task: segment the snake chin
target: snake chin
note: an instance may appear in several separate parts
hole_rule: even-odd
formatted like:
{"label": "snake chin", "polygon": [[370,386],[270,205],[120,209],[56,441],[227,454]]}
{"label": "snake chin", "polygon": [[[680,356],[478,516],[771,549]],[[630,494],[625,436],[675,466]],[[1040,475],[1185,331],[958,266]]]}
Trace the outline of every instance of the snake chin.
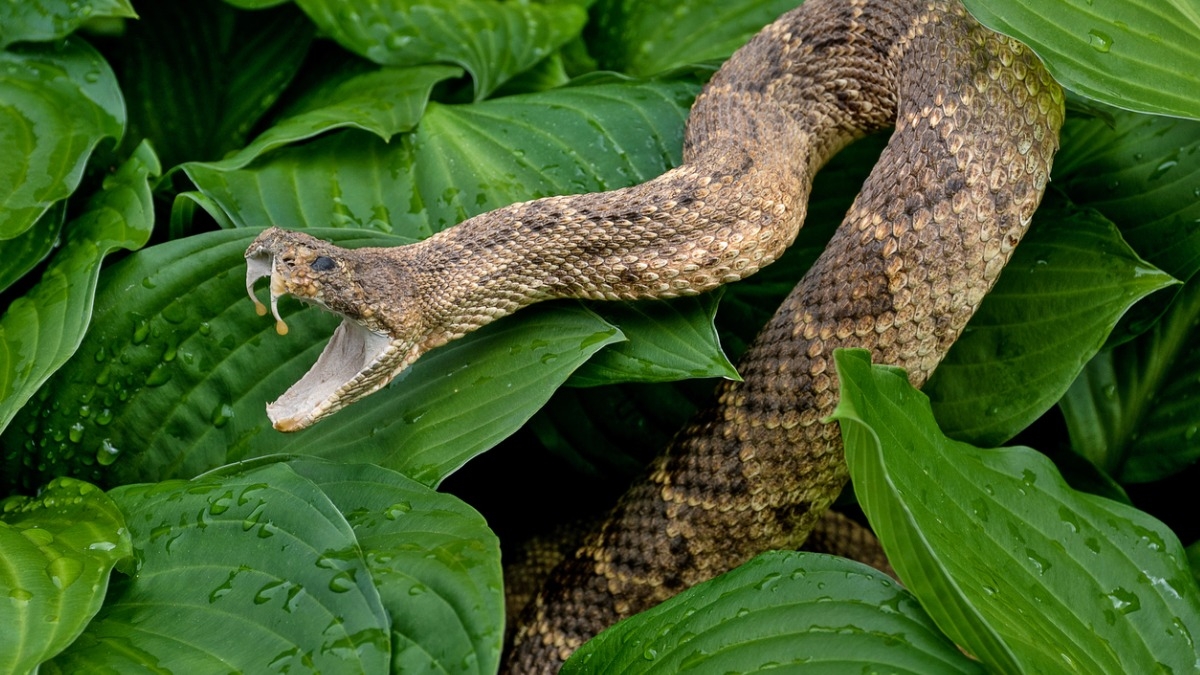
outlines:
{"label": "snake chin", "polygon": [[[287,432],[303,429],[344,407],[339,402],[364,396],[385,386],[391,378],[393,369],[382,364],[394,363],[393,354],[405,351],[408,345],[385,334],[374,331],[356,320],[328,307],[319,298],[291,295],[340,316],[342,321],[310,370],[275,401],[267,405],[267,415],[275,429]],[[266,308],[255,296],[253,286],[258,279],[270,277],[270,309],[276,320],[277,331],[283,336],[288,330],[278,312],[278,298],[289,293],[286,266],[279,265],[274,252],[265,246],[247,253],[247,290],[261,315],[266,315]],[[411,363],[415,356],[401,360]]]}

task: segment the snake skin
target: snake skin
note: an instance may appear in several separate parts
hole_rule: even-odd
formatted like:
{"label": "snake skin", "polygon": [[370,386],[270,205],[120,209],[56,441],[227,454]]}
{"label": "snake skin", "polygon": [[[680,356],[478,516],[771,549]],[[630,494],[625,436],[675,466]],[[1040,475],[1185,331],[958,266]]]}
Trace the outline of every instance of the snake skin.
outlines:
{"label": "snake skin", "polygon": [[[393,340],[384,361],[294,424],[302,427],[379,387],[424,352],[538,300],[561,297],[628,300],[700,293],[747,276],[780,256],[803,223],[813,175],[833,154],[857,137],[894,125],[895,132],[836,235],[739,364],[744,381],[723,383],[715,405],[698,415],[575,553],[562,562],[524,614],[505,667],[512,672],[554,672],[576,647],[603,628],[744,562],[763,550],[797,548],[848,480],[837,425],[821,422],[835,407],[837,387],[831,352],[838,347],[867,347],[875,362],[902,366],[916,387],[926,381],[993,284],[1030,222],[1046,185],[1064,113],[1062,92],[1028,48],[979,26],[955,0],[811,0],[761,31],[723,66],[698,98],[689,117],[682,165],[642,185],[604,193],[546,198],[485,213],[413,246],[346,251],[295,233],[269,230],[250,250],[290,261],[275,267],[271,291],[311,298]],[[336,259],[334,269],[315,270],[318,256]]]}

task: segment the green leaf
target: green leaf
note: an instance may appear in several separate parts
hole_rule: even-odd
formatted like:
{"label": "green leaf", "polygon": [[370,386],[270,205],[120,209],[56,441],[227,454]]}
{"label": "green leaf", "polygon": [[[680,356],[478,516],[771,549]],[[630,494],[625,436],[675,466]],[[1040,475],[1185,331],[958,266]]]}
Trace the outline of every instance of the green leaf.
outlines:
{"label": "green leaf", "polygon": [[51,206],[30,229],[14,238],[0,241],[0,259],[9,262],[0,269],[0,292],[6,289],[40,264],[51,252],[59,239],[66,214],[66,201],[60,201]]}
{"label": "green leaf", "polygon": [[240,475],[120,487],[109,494],[125,513],[138,560],[133,576],[115,581],[109,600],[78,640],[41,672],[137,672],[152,668],[159,672],[385,672],[390,656],[387,615],[350,525],[318,487],[283,464],[272,464]]}
{"label": "green leaf", "polygon": [[594,309],[608,322],[618,327],[627,339],[601,351],[573,374],[568,384],[578,387],[596,386],[624,382],[666,382],[692,378],[724,377],[730,379],[739,379],[739,375],[722,350],[713,322],[720,293],[661,302],[597,304]]}
{"label": "green leaf", "polygon": [[114,74],[101,55],[81,40],[69,39],[52,45],[22,45],[0,52],[0,145],[4,148],[5,160],[0,166],[0,240],[16,237],[30,228],[52,204],[70,195],[79,184],[87,159],[102,138],[121,138],[125,122],[124,102]]}
{"label": "green leaf", "polygon": [[769,552],[728,573],[690,589],[652,609],[625,620],[588,641],[564,665],[562,673],[598,673],[761,672],[778,668],[807,672],[837,672],[981,673],[981,669],[942,635],[912,595],[887,576],[864,565],[834,556],[801,552]]}
{"label": "green leaf", "polygon": [[[299,70],[313,37],[313,27],[303,14],[290,5],[264,11],[240,12],[220,2],[149,2],[139,6],[142,16],[122,39],[122,85],[129,105],[131,137],[150,139],[166,167],[193,160],[215,160],[242,147],[257,122],[277,100]],[[182,39],[179,30],[186,25],[186,38]]]}
{"label": "green leaf", "polygon": [[1178,279],[1187,280],[1200,269],[1200,122],[1118,112],[1112,114],[1113,126],[1101,119],[1069,119],[1062,133],[1062,149],[1055,159],[1054,184],[1064,190],[1075,204],[1096,209],[1118,225],[1124,237],[1141,257]]}
{"label": "green leaf", "polygon": [[382,3],[365,0],[296,0],[321,31],[349,50],[382,65],[405,66],[435,63],[451,63],[461,66],[471,74],[475,84],[475,100],[484,99],[502,83],[537,63],[578,34],[586,19],[584,9],[572,4],[499,3],[494,0],[398,0]]}
{"label": "green leaf", "polygon": [[987,451],[946,438],[937,427],[925,395],[913,389],[900,369],[872,365],[864,350],[835,351],[841,399],[832,419],[840,422],[847,461],[857,497],[899,577],[953,641],[997,672],[1059,672],[1118,673],[1141,672],[1154,663],[1161,672],[1190,672],[1196,666],[1195,635],[1200,635],[1200,592],[1192,580],[1183,549],[1170,529],[1139,510],[1068,488],[1052,464],[1036,451],[1021,447]]}
{"label": "green leaf", "polygon": [[[387,389],[305,431],[285,435],[271,429],[264,407],[311,367],[339,320],[330,313],[286,300],[280,308],[292,329],[286,337],[276,336],[273,323],[257,316],[245,294],[245,250],[258,232],[232,229],[200,235],[146,249],[107,270],[96,301],[94,324],[76,358],[40,391],[38,406],[28,406],[5,438],[6,447],[21,448],[40,471],[90,475],[103,482],[150,480],[193,475],[229,462],[283,451],[382,464],[431,485],[517,429],[584,360],[608,343],[623,339],[616,328],[574,304],[531,308],[426,355]],[[404,240],[364,231],[314,230],[312,234],[346,245],[394,245]]]}
{"label": "green leaf", "polygon": [[983,25],[1021,40],[1039,55],[1053,76],[1068,89],[1113,106],[1131,110],[1184,117],[1200,117],[1200,53],[1191,47],[1200,42],[1200,9],[1190,0],[1109,0],[1098,5],[1062,0],[964,0],[964,4]]}
{"label": "green leaf", "polygon": [[[1055,178],[1075,202],[1099,210],[1118,225],[1125,239],[1143,258],[1179,279],[1187,279],[1200,270],[1200,187],[1200,122],[1106,110],[1103,119],[1070,120],[1063,130],[1063,149],[1056,158]],[[1109,345],[1120,344],[1144,332],[1163,314],[1179,287],[1162,291],[1135,306],[1109,337]]]}
{"label": "green leaf", "polygon": [[[161,170],[150,147],[143,144],[127,162],[104,182],[104,189],[95,195],[68,227],[67,243],[45,270],[39,283],[30,292],[14,301],[0,320],[0,431],[4,430],[17,412],[49,377],[75,353],[92,318],[93,301],[101,260],[116,248],[134,250],[146,244],[153,227],[153,211],[148,181]],[[10,467],[35,465],[38,459],[14,446],[6,446],[4,464]]]}
{"label": "green leaf", "polygon": [[455,497],[434,491],[395,472],[370,465],[351,465],[299,460],[289,462],[289,466],[318,485],[347,518],[354,531],[383,604],[391,618],[392,652],[391,673],[441,672],[494,673],[498,667],[503,635],[504,609],[499,541],[476,511]]}
{"label": "green leaf", "polygon": [[377,229],[420,239],[481,212],[536,197],[613,189],[656,177],[679,161],[684,118],[698,88],[694,84],[651,82],[581,86],[466,105],[429,105],[416,132],[385,142],[358,131],[336,131],[299,147],[282,148],[241,170],[218,172],[204,165],[190,165],[186,171],[199,190],[238,226],[263,227],[275,224],[291,228],[336,226]]}
{"label": "green leaf", "polygon": [[19,2],[7,2],[0,4],[0,48],[19,41],[46,41],[64,38],[92,19],[121,17],[136,19],[137,15],[128,0],[23,0]]}
{"label": "green leaf", "polygon": [[1060,402],[1074,450],[1123,482],[1149,482],[1167,477],[1200,459],[1200,385],[1200,307],[1200,273],[1196,274],[1177,296],[1168,311],[1148,332],[1091,360]]}
{"label": "green leaf", "polygon": [[373,133],[386,143],[393,135],[414,129],[421,118],[432,87],[443,80],[461,76],[461,69],[447,66],[422,66],[409,68],[383,68],[332,80],[323,87],[310,93],[286,116],[244,148],[226,160],[205,164],[208,169],[229,170],[242,168],[261,155],[276,148],[313,137],[330,130],[340,128],[356,128]]}
{"label": "green leaf", "polygon": [[11,674],[35,671],[37,665],[69,646],[98,611],[107,591],[110,572],[116,563],[133,555],[130,538],[121,512],[105,494],[92,485],[68,478],[57,478],[44,487],[36,498],[13,496],[0,503],[0,598],[0,626],[0,669]]}
{"label": "green leaf", "polygon": [[681,2],[670,0],[615,0],[598,3],[587,29],[589,44],[594,47],[601,67],[640,76],[651,76],[676,68],[711,60],[724,60],[765,26],[798,4],[795,0],[749,0]]}
{"label": "green leaf", "polygon": [[983,445],[1001,444],[1030,424],[1058,400],[1091,357],[1095,355],[1125,311],[1144,296],[1177,282],[1140,259],[1124,242],[1113,225],[1094,211],[1080,210],[1051,197],[1036,214],[1034,225],[963,333],[924,388],[944,432],[951,437]]}

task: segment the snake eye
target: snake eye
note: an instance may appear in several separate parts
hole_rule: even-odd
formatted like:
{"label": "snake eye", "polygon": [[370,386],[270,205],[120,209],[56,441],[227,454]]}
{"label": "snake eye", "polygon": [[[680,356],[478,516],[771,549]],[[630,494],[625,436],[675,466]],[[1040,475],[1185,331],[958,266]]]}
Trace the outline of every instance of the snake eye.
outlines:
{"label": "snake eye", "polygon": [[314,259],[310,265],[311,269],[320,272],[331,271],[336,265],[335,261],[331,258],[326,256],[319,256]]}

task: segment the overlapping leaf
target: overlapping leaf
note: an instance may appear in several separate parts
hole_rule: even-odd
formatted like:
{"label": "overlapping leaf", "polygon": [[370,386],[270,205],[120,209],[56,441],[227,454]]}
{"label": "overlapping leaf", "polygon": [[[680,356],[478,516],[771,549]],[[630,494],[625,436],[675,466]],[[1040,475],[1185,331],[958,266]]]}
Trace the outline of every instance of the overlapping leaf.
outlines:
{"label": "overlapping leaf", "polygon": [[43,214],[35,224],[23,233],[14,238],[0,241],[0,258],[10,262],[0,269],[0,292],[7,288],[37,266],[48,256],[59,239],[66,214],[66,201],[59,201]]}
{"label": "overlapping leaf", "polygon": [[262,154],[291,143],[311,138],[330,130],[340,128],[356,128],[373,133],[386,142],[395,134],[413,130],[420,120],[432,87],[441,81],[461,75],[461,69],[435,65],[406,68],[383,68],[340,77],[335,76],[301,100],[285,117],[234,155],[222,161],[204,164],[205,169],[229,170],[242,168]]}
{"label": "overlapping leaf", "polygon": [[[30,292],[13,302],[0,320],[0,432],[4,429],[18,411],[47,379],[75,353],[92,318],[93,299],[101,262],[106,255],[116,249],[138,249],[148,240],[154,222],[148,179],[159,174],[157,159],[148,146],[142,145],[116,173],[105,181],[105,188],[90,200],[79,217],[68,226],[68,241],[44,272],[40,281]],[[23,452],[18,445],[7,446],[3,464],[11,470],[5,472],[15,480],[18,466],[33,467],[48,459]]]}
{"label": "overlapping leaf", "polygon": [[0,503],[0,598],[0,622],[6,629],[0,632],[0,667],[4,672],[21,673],[34,671],[38,664],[60,652],[74,640],[100,608],[105,597],[112,567],[133,553],[124,518],[111,499],[93,485],[63,477],[46,485],[35,498],[12,496]]}
{"label": "overlapping leaf", "polygon": [[1059,1],[1021,0],[964,0],[964,4],[983,25],[1015,37],[1033,49],[1041,58],[1055,78],[1067,88],[1115,107],[1185,117],[1200,117],[1200,53],[1190,47],[1200,42],[1200,10],[1190,0],[1115,0],[1098,4]]}
{"label": "overlapping leaf", "polygon": [[452,63],[463,67],[473,76],[476,101],[485,98],[502,83],[540,61],[577,34],[586,17],[582,8],[574,4],[501,3],[494,0],[399,0],[383,3],[360,0],[296,0],[322,31],[351,51],[382,65],[403,66],[437,63]]}
{"label": "overlapping leaf", "polygon": [[1096,354],[1119,319],[1133,303],[1152,292],[1175,283],[1172,278],[1141,260],[1124,242],[1112,224],[1094,212],[1078,210],[1060,202],[1043,205],[1035,217],[1036,222],[980,308],[924,389],[945,432],[952,437],[989,446],[1007,441],[1053,405],[1066,390],[1089,359]]}
{"label": "overlapping leaf", "polygon": [[1200,634],[1200,595],[1178,540],[1164,525],[1134,508],[1069,489],[1048,459],[1028,448],[982,450],[944,437],[937,427],[925,396],[911,388],[902,370],[872,365],[865,350],[835,351],[842,396],[833,417],[839,422],[855,491],[899,576],[949,637],[992,669],[1009,672],[1054,672],[1125,673],[1139,671],[1152,664],[1165,671],[1185,672],[1195,668],[1196,652],[1192,636]]}
{"label": "overlapping leaf", "polygon": [[1196,274],[1177,296],[1167,313],[1146,333],[1091,360],[1060,403],[1070,433],[1072,449],[1124,482],[1145,482],[1162,479],[1195,462],[1200,456],[1200,352],[1196,347],[1200,342],[1200,274]]}
{"label": "overlapping leaf", "polygon": [[738,380],[737,371],[722,352],[713,322],[720,293],[696,297],[682,298],[668,302],[602,304],[595,308],[606,320],[621,329],[627,340],[608,347],[574,373],[568,383],[573,386],[593,386],[625,382],[666,382],[692,378],[724,377]]}
{"label": "overlapping leaf", "polygon": [[954,647],[909,593],[884,574],[858,563],[832,556],[801,552],[768,552],[728,573],[690,589],[652,609],[620,623],[585,643],[563,667],[562,673],[605,673],[760,672],[778,668],[829,672],[980,673],[982,669]]}
{"label": "overlapping leaf", "polygon": [[391,620],[392,654],[391,673],[425,672],[494,673],[499,663],[504,617],[499,542],[478,513],[452,495],[440,494],[397,473],[371,465],[353,465],[296,460],[288,465],[315,483],[348,519],[365,557],[368,570]]}
{"label": "overlapping leaf", "polygon": [[[84,472],[108,483],[192,475],[228,462],[281,451],[384,464],[428,484],[435,484],[470,458],[518,428],[582,362],[606,344],[622,339],[617,329],[587,310],[571,306],[530,309],[428,354],[388,389],[356,404],[352,415],[337,415],[306,431],[286,435],[271,429],[263,408],[310,368],[338,321],[333,315],[286,300],[282,308],[292,330],[286,338],[275,335],[272,323],[257,316],[244,291],[245,265],[243,254],[256,232],[237,230],[210,233],[147,249],[115,266],[105,277],[97,299],[95,323],[73,364],[43,388],[37,406],[28,407],[5,439],[9,447],[22,448],[48,472]],[[316,230],[315,234],[349,245],[395,245],[404,240],[364,231]]]}
{"label": "overlapping leaf", "polygon": [[1124,237],[1139,255],[1177,279],[1187,280],[1200,269],[1200,122],[1118,112],[1112,113],[1112,127],[1106,119],[1071,119],[1063,129],[1062,150],[1055,159],[1054,184],[1062,188],[1074,203],[1096,209],[1119,226]]}
{"label": "overlapping leaf", "polygon": [[123,673],[152,666],[168,672],[293,672],[301,670],[385,672],[391,655],[387,615],[353,530],[327,496],[312,482],[280,463],[238,475],[120,487],[109,494],[125,514],[138,558],[132,576],[114,581],[110,599],[77,641],[41,672],[72,673],[99,669]]}
{"label": "overlapping leaf", "polygon": [[60,43],[19,45],[9,50],[0,50],[0,140],[6,159],[0,165],[0,239],[10,239],[26,231],[56,202],[69,196],[78,186],[88,157],[102,138],[120,139],[125,123],[124,103],[114,74],[100,54],[81,40],[69,39]]}
{"label": "overlapping leaf", "polygon": [[694,84],[652,82],[583,86],[468,105],[429,105],[416,132],[387,142],[357,131],[334,132],[297,148],[281,148],[242,170],[220,171],[194,164],[186,170],[201,192],[237,226],[365,227],[420,239],[483,211],[539,196],[577,193],[622,187],[658,175],[678,162],[687,107],[698,89]]}
{"label": "overlapping leaf", "polygon": [[137,16],[128,0],[23,0],[19,2],[7,2],[0,5],[0,48],[17,41],[46,41],[64,38],[88,21],[103,18],[132,18]]}

